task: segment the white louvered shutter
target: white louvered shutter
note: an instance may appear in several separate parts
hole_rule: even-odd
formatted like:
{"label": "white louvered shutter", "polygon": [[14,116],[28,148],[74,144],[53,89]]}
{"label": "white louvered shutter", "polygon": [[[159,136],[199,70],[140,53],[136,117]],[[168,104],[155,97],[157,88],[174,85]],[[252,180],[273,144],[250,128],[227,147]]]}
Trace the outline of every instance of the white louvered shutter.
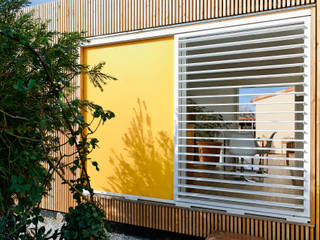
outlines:
{"label": "white louvered shutter", "polygon": [[303,222],[307,222],[309,218],[310,148],[310,17],[300,17],[298,18],[247,24],[176,35],[177,49],[177,74],[176,105],[175,188],[175,201],[189,205],[224,210],[232,213],[265,215]]}

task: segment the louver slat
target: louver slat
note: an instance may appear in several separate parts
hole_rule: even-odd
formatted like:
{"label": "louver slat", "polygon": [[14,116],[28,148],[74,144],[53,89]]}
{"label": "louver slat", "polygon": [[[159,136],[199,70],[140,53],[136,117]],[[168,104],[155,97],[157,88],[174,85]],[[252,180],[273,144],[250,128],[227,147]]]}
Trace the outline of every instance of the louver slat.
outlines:
{"label": "louver slat", "polygon": [[[187,43],[207,41],[220,39],[224,39],[234,37],[234,38],[239,37],[251,35],[255,35],[264,34],[270,33],[270,29],[263,29],[253,28],[249,29],[247,28],[243,28],[242,31],[232,32],[225,31],[218,33],[216,32],[218,31],[212,31],[216,33],[214,33],[209,36],[207,36],[211,34],[209,30],[205,35],[200,36],[188,37],[184,37],[186,38],[181,37],[179,42],[182,43]],[[292,26],[282,26],[274,25],[272,29],[272,32],[280,32],[296,30],[301,30],[305,29],[304,23],[300,22],[296,22],[298,23],[293,23]],[[235,43],[237,40],[239,39],[235,39]]]}
{"label": "louver slat", "polygon": [[248,49],[232,51],[224,52],[219,52],[203,54],[191,54],[187,56],[181,57],[179,58],[182,59],[196,59],[208,57],[224,56],[233,55],[243,54],[250,53],[255,53],[268,52],[284,50],[296,49],[300,49],[306,47],[302,44],[291,44],[289,45],[279,46],[275,47],[257,48]]}
{"label": "louver slat", "polygon": [[206,62],[194,63],[184,64],[179,65],[182,66],[191,67],[196,66],[207,66],[219,64],[233,63],[246,62],[257,61],[276,60],[281,59],[296,58],[300,58],[305,57],[304,54],[294,54],[290,55],[286,55],[272,56],[267,57],[251,58],[238,59],[234,60],[235,59],[229,60],[225,60]]}
{"label": "louver slat", "polygon": [[296,39],[300,39],[306,37],[302,34],[300,34],[291,36],[280,37],[266,38],[254,40],[239,41],[237,42],[225,43],[210,45],[210,44],[202,46],[193,47],[185,48],[181,48],[180,51],[189,50],[187,51],[195,50],[208,49],[212,49],[222,47],[228,47],[241,45],[246,44],[247,44],[266,43],[271,41],[272,42],[288,40]]}
{"label": "louver slat", "polygon": [[[219,154],[215,154],[193,153],[186,153],[180,152],[176,154],[178,155],[193,156],[201,156],[218,157],[224,157],[229,158],[233,157],[240,158],[244,158],[248,156],[246,155],[237,155]],[[300,161],[304,162],[305,161],[304,158],[297,158],[279,157],[259,157],[260,159],[265,160],[278,160],[295,161]]]}
{"label": "louver slat", "polygon": [[309,214],[309,156],[310,152],[309,137],[310,92],[309,79],[310,56],[309,41],[309,17],[253,24],[234,27],[195,32],[177,36],[177,76],[176,141],[175,150],[176,172],[175,199],[182,202],[217,209],[238,213],[240,208],[243,213],[249,213],[292,218],[297,217],[298,221],[307,221]]}
{"label": "louver slat", "polygon": [[[182,83],[203,82],[222,81],[246,80],[253,79],[262,79],[277,78],[296,77],[298,76],[302,77],[306,75],[303,73],[289,73],[287,74],[282,74],[264,75],[248,76],[230,77],[212,78],[203,79],[189,80],[188,81],[184,80],[181,80],[178,82]],[[241,60],[242,59],[238,60],[241,61]]]}

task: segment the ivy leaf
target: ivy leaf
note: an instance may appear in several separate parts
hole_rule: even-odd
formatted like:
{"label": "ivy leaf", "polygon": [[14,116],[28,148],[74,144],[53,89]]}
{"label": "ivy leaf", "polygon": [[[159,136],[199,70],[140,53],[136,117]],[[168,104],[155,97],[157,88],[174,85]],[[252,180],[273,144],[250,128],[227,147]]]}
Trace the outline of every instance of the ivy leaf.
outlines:
{"label": "ivy leaf", "polygon": [[74,137],[70,137],[72,138],[69,138],[69,142],[70,146],[73,146],[75,142],[75,141]]}
{"label": "ivy leaf", "polygon": [[90,144],[94,150],[96,148],[98,141],[99,143],[98,139],[94,138],[93,137],[90,141]]}
{"label": "ivy leaf", "polygon": [[98,163],[95,161],[93,161],[92,164],[96,169],[98,172],[100,170],[98,166]]}

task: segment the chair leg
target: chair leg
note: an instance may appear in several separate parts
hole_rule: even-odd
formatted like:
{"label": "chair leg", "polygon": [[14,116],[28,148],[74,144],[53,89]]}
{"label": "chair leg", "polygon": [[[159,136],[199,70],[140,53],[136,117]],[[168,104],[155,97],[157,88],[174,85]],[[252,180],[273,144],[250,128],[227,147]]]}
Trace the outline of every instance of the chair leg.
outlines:
{"label": "chair leg", "polygon": [[[242,165],[240,168],[240,173],[244,173],[244,168]],[[240,158],[241,164],[244,164],[244,158]],[[245,180],[245,177],[242,175],[240,175],[240,179],[243,180]]]}
{"label": "chair leg", "polygon": [[261,154],[259,154],[259,168],[258,173],[262,174],[264,171],[263,167],[262,169],[261,166],[262,164],[263,166],[264,160],[262,159],[263,155]]}
{"label": "chair leg", "polygon": [[[266,163],[267,167],[269,165],[268,161],[269,163],[268,154],[265,155],[266,159]],[[268,168],[266,168],[265,173],[268,173]]]}
{"label": "chair leg", "polygon": [[[244,168],[242,165],[240,168],[241,170],[239,171],[244,172]],[[244,158],[241,158],[241,164],[243,165],[244,163]]]}
{"label": "chair leg", "polygon": [[251,162],[252,168],[251,166],[252,173],[254,170],[254,166],[253,168],[254,162],[254,158],[251,158]]}

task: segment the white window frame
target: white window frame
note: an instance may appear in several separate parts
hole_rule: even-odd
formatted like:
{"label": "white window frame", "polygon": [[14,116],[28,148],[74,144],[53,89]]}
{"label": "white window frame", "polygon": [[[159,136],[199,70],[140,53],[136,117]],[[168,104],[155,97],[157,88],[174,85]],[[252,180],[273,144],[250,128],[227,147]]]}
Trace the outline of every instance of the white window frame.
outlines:
{"label": "white window frame", "polygon": [[[242,15],[231,17],[227,17],[224,19],[215,19],[206,21],[168,26],[129,32],[87,38],[88,42],[82,45],[81,48],[100,46],[117,43],[122,43],[140,40],[144,40],[162,37],[176,36],[177,34],[186,33],[191,33],[207,29],[215,30],[216,29],[221,29],[226,27],[239,26],[257,22],[265,22],[275,20],[291,19],[294,18],[311,16],[311,10],[304,8],[298,9],[293,9],[289,12],[285,9],[276,10],[265,13]],[[201,205],[197,205],[181,202],[176,200],[176,193],[177,178],[176,173],[177,165],[176,156],[174,156],[174,185],[173,200],[146,197],[134,195],[122,194],[94,190],[94,192],[101,197],[106,198],[112,198],[117,197],[132,200],[139,200],[155,202],[166,203],[182,207],[201,207]],[[177,89],[178,84],[177,79],[178,74],[177,67],[177,40],[175,37],[174,66],[175,71],[174,74],[174,109],[177,109]],[[310,218],[299,218],[288,216],[286,220],[297,222],[308,222]],[[174,131],[174,141],[175,151],[176,153],[177,134],[175,126]],[[233,210],[232,213],[238,214],[242,214],[245,212]],[[176,126],[177,122],[176,113],[175,111],[174,125]],[[215,207],[209,207],[213,209],[223,210]],[[309,71],[310,73],[310,64],[308,64]],[[78,96],[80,99],[80,92],[78,92]],[[279,217],[278,215],[274,215],[273,217]],[[310,181],[308,184],[310,190]],[[82,52],[80,48],[78,52]],[[208,208],[208,205],[203,207]],[[272,214],[267,215],[272,217]],[[308,120],[310,123],[310,116]],[[311,196],[305,196],[309,198]],[[80,85],[80,79],[79,82],[79,87]]]}
{"label": "white window frame", "polygon": [[178,119],[179,105],[178,101],[179,91],[179,37],[190,37],[208,33],[209,34],[218,33],[222,34],[224,30],[231,31],[236,31],[241,28],[249,27],[254,24],[251,20],[246,24],[242,21],[240,25],[236,20],[233,25],[231,25],[221,28],[219,23],[214,27],[188,33],[176,34],[175,37],[175,59],[174,63],[175,67],[175,107],[175,120],[174,127],[175,131],[174,164],[174,201],[188,204],[192,206],[215,209],[225,211],[232,214],[238,214],[243,215],[248,214],[266,216],[285,219],[288,221],[307,223],[310,221],[310,164],[311,158],[310,154],[311,150],[311,140],[312,142],[310,131],[311,120],[310,116],[311,112],[310,91],[311,78],[310,80],[311,70],[310,66],[311,62],[311,13],[303,16],[296,16],[289,14],[280,18],[272,19],[269,16],[256,18],[256,22],[262,30],[264,26],[268,26],[271,22],[275,22],[279,21],[279,25],[283,25],[301,21],[303,20],[307,27],[305,30],[305,34],[307,38],[305,42],[307,47],[304,52],[307,52],[304,63],[305,65],[305,73],[304,82],[307,83],[304,92],[307,93],[303,101],[309,104],[305,108],[306,115],[304,116],[305,126],[304,140],[309,145],[304,148],[308,151],[303,155],[305,160],[304,165],[305,170],[304,191],[304,212],[297,214],[294,213],[290,214],[283,211],[274,210],[270,211],[256,207],[249,207],[246,209],[242,206],[227,204],[204,204],[200,202],[189,203],[192,201],[185,201],[178,196],[178,171],[179,167],[178,162],[178,139],[179,135],[178,126]]}

